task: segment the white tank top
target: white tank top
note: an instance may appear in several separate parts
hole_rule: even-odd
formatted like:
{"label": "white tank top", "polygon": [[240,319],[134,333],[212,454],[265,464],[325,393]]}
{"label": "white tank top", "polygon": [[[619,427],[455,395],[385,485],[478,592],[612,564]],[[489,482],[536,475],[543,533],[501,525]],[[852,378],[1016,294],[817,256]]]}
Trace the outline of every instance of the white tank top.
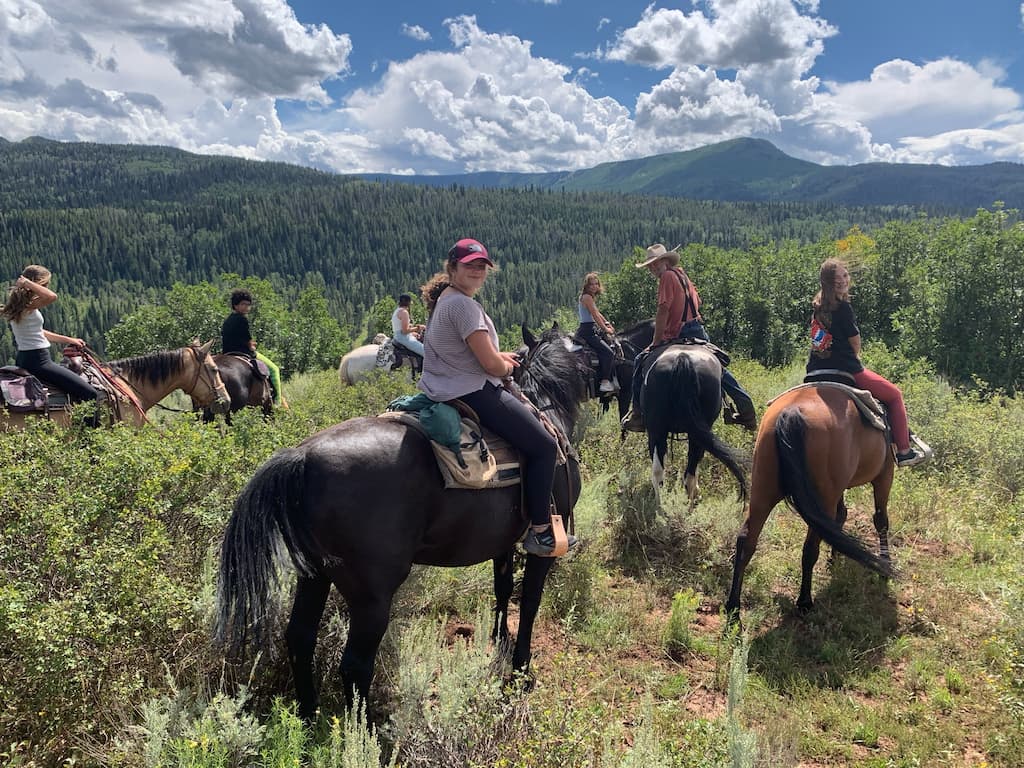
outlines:
{"label": "white tank top", "polygon": [[42,314],[37,308],[23,314],[20,320],[10,322],[16,346],[19,351],[28,351],[49,348],[50,343],[43,334],[43,327],[44,323]]}

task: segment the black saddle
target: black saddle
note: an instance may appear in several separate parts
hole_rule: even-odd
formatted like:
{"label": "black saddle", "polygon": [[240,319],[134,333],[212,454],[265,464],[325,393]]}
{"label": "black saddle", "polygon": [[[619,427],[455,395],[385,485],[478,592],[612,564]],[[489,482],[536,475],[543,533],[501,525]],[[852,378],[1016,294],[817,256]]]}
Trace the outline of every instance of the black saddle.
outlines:
{"label": "black saddle", "polygon": [[408,359],[413,372],[414,377],[422,372],[422,367],[423,361],[423,357],[394,339],[392,339],[392,345],[395,355],[395,361],[393,365],[393,369],[399,368],[403,363],[404,359]]}

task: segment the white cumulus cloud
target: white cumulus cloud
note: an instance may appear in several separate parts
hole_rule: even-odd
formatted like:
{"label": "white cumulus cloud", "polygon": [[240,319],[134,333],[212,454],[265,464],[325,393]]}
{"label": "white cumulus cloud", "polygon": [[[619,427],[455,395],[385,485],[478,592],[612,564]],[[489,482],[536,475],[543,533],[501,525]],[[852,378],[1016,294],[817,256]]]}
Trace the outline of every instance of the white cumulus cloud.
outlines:
{"label": "white cumulus cloud", "polygon": [[404,22],[401,26],[401,33],[406,36],[419,41],[427,41],[431,40],[431,34],[424,28],[418,25],[410,25]]}

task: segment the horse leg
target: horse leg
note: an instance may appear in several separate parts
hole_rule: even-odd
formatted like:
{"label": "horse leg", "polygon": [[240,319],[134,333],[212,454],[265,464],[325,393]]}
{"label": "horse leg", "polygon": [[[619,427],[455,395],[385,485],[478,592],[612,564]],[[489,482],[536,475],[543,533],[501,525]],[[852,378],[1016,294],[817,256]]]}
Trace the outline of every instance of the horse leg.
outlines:
{"label": "horse leg", "polygon": [[888,537],[889,520],[887,512],[887,506],[893,480],[894,471],[891,465],[888,470],[883,470],[882,474],[872,482],[873,487],[874,511],[872,520],[879,538],[880,556],[886,564],[891,564]]}
{"label": "horse leg", "polygon": [[[848,517],[848,510],[845,504],[845,500],[843,496],[841,496],[836,509],[836,522],[839,529],[842,530]],[[835,548],[830,548],[828,565],[831,568],[834,562],[835,554]]]}
{"label": "horse leg", "polygon": [[667,433],[656,437],[648,430],[648,452],[651,457],[652,463],[652,484],[656,493],[659,493],[660,489],[664,482],[666,459],[668,449],[667,440]]}
{"label": "horse leg", "polygon": [[348,638],[344,649],[340,666],[340,672],[344,688],[346,704],[350,709],[360,701],[367,702],[374,671],[376,653],[386,631],[393,597],[393,591],[387,594],[369,595],[364,594],[351,599],[343,592],[348,606],[350,622]]}
{"label": "horse leg", "polygon": [[507,622],[508,616],[508,608],[514,586],[513,575],[513,552],[510,551],[504,555],[493,560],[494,584],[494,589],[496,601],[495,610],[495,619],[491,635],[492,643],[503,644],[507,642],[510,635]]}
{"label": "horse leg", "polygon": [[811,586],[813,569],[819,557],[821,538],[809,528],[803,547],[801,562],[802,571],[800,592],[797,603],[797,609],[804,613],[813,609],[813,602],[811,594]]}
{"label": "horse leg", "polygon": [[308,722],[314,719],[318,703],[318,692],[313,673],[314,652],[320,623],[329,593],[331,584],[329,579],[320,577],[314,578],[300,577],[285,636],[295,686],[299,717]]}
{"label": "horse leg", "polygon": [[689,500],[689,511],[693,512],[696,506],[700,490],[697,475],[698,466],[705,453],[705,448],[693,440],[688,440],[688,453],[687,464],[684,476],[684,486],[686,489]]}
{"label": "horse leg", "polygon": [[755,484],[752,489],[751,497],[746,518],[736,540],[733,577],[730,592],[724,609],[731,624],[739,618],[740,600],[745,571],[756,550],[760,534],[771,510],[781,499],[781,495],[768,496]]}
{"label": "horse leg", "polygon": [[540,605],[546,579],[555,558],[528,555],[522,589],[519,626],[513,656],[513,669],[518,672],[528,673],[531,659],[531,648],[533,628]]}

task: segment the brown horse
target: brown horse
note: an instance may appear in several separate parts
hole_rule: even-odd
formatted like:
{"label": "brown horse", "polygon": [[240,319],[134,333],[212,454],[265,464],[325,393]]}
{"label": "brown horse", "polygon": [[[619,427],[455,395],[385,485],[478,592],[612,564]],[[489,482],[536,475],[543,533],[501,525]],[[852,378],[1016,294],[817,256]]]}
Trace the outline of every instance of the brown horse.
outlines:
{"label": "brown horse", "polygon": [[[269,416],[273,411],[273,401],[269,378],[257,376],[253,369],[253,361],[246,356],[228,353],[215,355],[214,360],[219,369],[230,398],[230,414],[248,406],[262,409],[264,415]],[[211,418],[216,409],[204,408],[204,418]],[[201,407],[206,404],[196,402],[195,407]]]}
{"label": "brown horse", "polygon": [[[224,383],[209,351],[212,341],[202,345],[195,342],[183,348],[154,352],[146,355],[108,362],[107,366],[116,376],[119,390],[129,392],[137,401],[138,407],[126,401],[118,408],[110,409],[111,418],[125,420],[140,426],[145,420],[145,413],[171,392],[180,389],[196,401],[220,411],[226,410],[229,400]],[[25,417],[47,417],[63,426],[70,425],[70,408],[56,408],[40,414],[8,411],[0,406],[0,430],[24,428]]]}
{"label": "brown horse", "polygon": [[[893,575],[889,554],[887,505],[894,474],[895,461],[886,433],[865,424],[851,396],[836,387],[807,387],[786,391],[770,405],[763,417],[754,448],[748,514],[737,540],[733,580],[725,610],[730,617],[738,617],[744,572],[753,555],[764,524],[773,508],[785,498],[810,527],[803,546],[801,587],[797,605],[803,612],[812,608],[811,579],[822,539],[840,552],[884,576]],[[848,513],[843,500],[844,490],[871,482],[874,494],[874,525],[880,540],[880,555],[872,554],[861,541],[842,531]]]}

